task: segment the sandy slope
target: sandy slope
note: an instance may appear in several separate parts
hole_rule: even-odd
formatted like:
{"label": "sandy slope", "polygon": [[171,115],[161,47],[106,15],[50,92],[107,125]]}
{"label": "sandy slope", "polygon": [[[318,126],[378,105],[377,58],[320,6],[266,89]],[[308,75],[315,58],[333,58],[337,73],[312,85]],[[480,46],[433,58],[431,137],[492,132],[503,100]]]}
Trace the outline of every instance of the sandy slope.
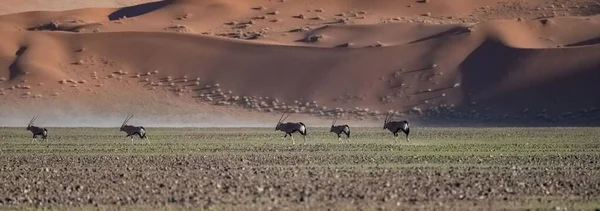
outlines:
{"label": "sandy slope", "polygon": [[[290,109],[299,113],[288,119],[323,126],[329,125],[327,116],[341,115],[356,125],[379,126],[384,113],[392,109],[418,125],[493,124],[497,125],[540,124],[576,125],[600,124],[600,98],[586,91],[598,89],[596,81],[600,76],[600,16],[594,16],[600,9],[596,2],[566,1],[549,4],[542,1],[514,2],[460,0],[450,3],[435,1],[424,3],[385,0],[371,1],[334,0],[286,1],[178,0],[146,3],[124,8],[74,8],[76,4],[56,8],[75,10],[18,13],[0,16],[0,78],[0,113],[2,125],[22,124],[20,119],[36,114],[53,120],[44,123],[50,125],[110,126],[127,113],[136,113],[146,125],[210,126],[273,125],[281,111]],[[562,17],[543,18],[555,14]],[[16,12],[17,6],[7,10]],[[54,10],[48,7],[38,10]]]}

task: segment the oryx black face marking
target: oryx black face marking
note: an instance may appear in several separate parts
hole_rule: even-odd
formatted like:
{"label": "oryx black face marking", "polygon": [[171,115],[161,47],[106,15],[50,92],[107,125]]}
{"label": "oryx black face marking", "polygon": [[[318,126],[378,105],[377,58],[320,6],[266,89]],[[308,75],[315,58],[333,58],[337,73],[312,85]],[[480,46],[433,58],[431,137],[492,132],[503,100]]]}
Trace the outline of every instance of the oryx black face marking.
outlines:
{"label": "oryx black face marking", "polygon": [[33,135],[33,137],[32,142],[37,140],[37,136],[41,136],[43,140],[47,140],[48,132],[46,128],[39,127],[35,126],[33,126],[33,124],[37,118],[35,115],[30,121],[26,129],[26,130],[30,131]]}
{"label": "oryx black face marking", "polygon": [[126,125],[129,120],[134,116],[132,115],[130,116],[128,116],[120,128],[120,131],[122,131],[126,133],[128,135],[125,137],[130,137],[133,144],[133,137],[134,135],[138,135],[140,138],[141,139],[146,139],[147,141],[146,130],[144,127],[140,126]]}
{"label": "oryx black face marking", "polygon": [[400,121],[391,121],[392,118],[395,113],[395,111],[393,111],[388,117],[387,115],[384,121],[383,130],[387,129],[394,134],[395,137],[397,138],[400,131],[404,132],[406,136],[406,140],[409,141],[409,136],[408,138],[410,131],[409,124],[406,120]]}
{"label": "oryx black face marking", "polygon": [[287,113],[283,113],[278,122],[276,126],[275,131],[281,131],[285,132],[284,140],[288,135],[292,138],[293,144],[295,144],[294,137],[293,139],[292,133],[297,132],[304,136],[303,137],[306,144],[306,138],[307,132],[305,124],[301,122],[289,122],[283,123],[284,120],[288,118],[291,113],[290,113],[284,118],[283,116]]}

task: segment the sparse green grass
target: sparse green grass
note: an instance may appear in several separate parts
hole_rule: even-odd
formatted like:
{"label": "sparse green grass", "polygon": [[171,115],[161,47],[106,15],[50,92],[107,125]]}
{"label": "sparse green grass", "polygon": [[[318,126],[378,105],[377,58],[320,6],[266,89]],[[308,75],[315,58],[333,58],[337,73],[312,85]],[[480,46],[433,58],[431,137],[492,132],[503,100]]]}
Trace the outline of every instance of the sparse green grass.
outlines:
{"label": "sparse green grass", "polygon": [[30,133],[23,128],[0,128],[0,180],[5,181],[0,187],[0,203],[9,208],[19,208],[92,209],[122,205],[132,209],[156,208],[177,209],[186,207],[224,209],[289,209],[328,208],[347,209],[408,208],[443,209],[448,208],[509,209],[566,207],[572,209],[588,209],[600,207],[600,128],[413,128],[410,143],[402,137],[394,141],[392,134],[379,128],[354,128],[350,144],[344,137],[342,143],[326,128],[310,128],[306,145],[299,134],[295,134],[296,144],[292,144],[290,138],[283,142],[283,133],[269,128],[148,128],[149,144],[136,137],[133,144],[116,128],[49,128],[50,137],[48,143],[32,143]]}

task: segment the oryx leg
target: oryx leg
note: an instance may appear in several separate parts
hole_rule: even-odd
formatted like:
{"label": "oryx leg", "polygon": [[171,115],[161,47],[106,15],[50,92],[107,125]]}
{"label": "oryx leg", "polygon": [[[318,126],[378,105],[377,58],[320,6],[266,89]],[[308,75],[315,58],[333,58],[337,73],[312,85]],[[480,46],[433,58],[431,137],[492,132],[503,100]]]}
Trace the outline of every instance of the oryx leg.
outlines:
{"label": "oryx leg", "polygon": [[135,135],[135,132],[134,134],[128,135],[125,137],[130,138],[131,142],[132,145],[133,143],[133,135]]}
{"label": "oryx leg", "polygon": [[290,133],[289,135],[291,138],[293,142],[294,145],[295,143],[295,141],[292,134]]}
{"label": "oryx leg", "polygon": [[43,131],[42,136],[43,140],[47,142],[47,138],[48,134],[46,130],[44,130],[44,133]]}
{"label": "oryx leg", "polygon": [[138,135],[140,138],[140,139],[144,140],[145,139],[148,144],[149,142],[145,133],[143,133],[143,135],[140,133],[138,133]]}
{"label": "oryx leg", "polygon": [[341,134],[339,133],[337,134],[338,138],[338,141],[341,142]]}
{"label": "oryx leg", "polygon": [[299,134],[301,134],[303,136],[304,144],[307,144],[306,137],[307,133],[306,135],[306,132],[302,132],[301,130],[297,130]]}
{"label": "oryx leg", "polygon": [[344,130],[344,133],[347,137],[348,143],[350,140],[350,132],[345,132]]}
{"label": "oryx leg", "polygon": [[142,140],[146,139],[146,135],[144,133],[143,135],[140,133],[138,133],[139,138]]}

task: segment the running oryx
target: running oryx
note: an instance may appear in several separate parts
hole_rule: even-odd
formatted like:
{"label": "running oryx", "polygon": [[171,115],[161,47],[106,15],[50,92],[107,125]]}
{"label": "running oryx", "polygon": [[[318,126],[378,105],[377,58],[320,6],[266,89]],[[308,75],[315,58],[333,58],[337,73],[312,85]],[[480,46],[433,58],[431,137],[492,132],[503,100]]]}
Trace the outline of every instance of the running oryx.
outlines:
{"label": "running oryx", "polygon": [[293,144],[295,144],[294,137],[293,139],[292,133],[297,132],[303,135],[304,141],[306,144],[306,134],[307,136],[306,126],[301,122],[289,122],[283,123],[284,120],[292,114],[288,112],[288,114],[285,118],[283,117],[286,113],[284,112],[280,118],[277,125],[276,126],[275,131],[279,130],[285,132],[284,141],[288,135],[292,138]]}
{"label": "running oryx", "polygon": [[131,139],[132,145],[133,143],[133,137],[134,135],[138,135],[141,139],[145,139],[147,140],[145,127],[139,126],[126,125],[129,120],[134,116],[132,115],[130,116],[128,116],[120,128],[120,131],[122,131],[126,132],[127,136],[125,137],[130,137]]}
{"label": "running oryx", "polygon": [[35,115],[30,121],[26,129],[26,130],[31,131],[31,132],[33,135],[32,143],[33,142],[37,141],[37,136],[42,136],[43,141],[44,140],[47,140],[47,137],[48,133],[46,128],[45,128],[34,126],[33,125],[34,122],[37,118]]}
{"label": "running oryx", "polygon": [[397,139],[399,131],[405,132],[406,136],[406,140],[409,141],[409,134],[410,130],[409,128],[409,124],[406,120],[402,121],[391,121],[396,111],[394,110],[388,117],[387,115],[385,121],[384,119],[384,123],[383,130],[387,129],[393,133],[396,139]]}
{"label": "running oryx", "polygon": [[335,133],[338,137],[338,140],[341,141],[341,134],[344,133],[347,137],[349,142],[350,138],[350,127],[347,125],[335,125],[336,122],[338,117],[336,116],[332,123],[330,130],[330,132],[331,132]]}

